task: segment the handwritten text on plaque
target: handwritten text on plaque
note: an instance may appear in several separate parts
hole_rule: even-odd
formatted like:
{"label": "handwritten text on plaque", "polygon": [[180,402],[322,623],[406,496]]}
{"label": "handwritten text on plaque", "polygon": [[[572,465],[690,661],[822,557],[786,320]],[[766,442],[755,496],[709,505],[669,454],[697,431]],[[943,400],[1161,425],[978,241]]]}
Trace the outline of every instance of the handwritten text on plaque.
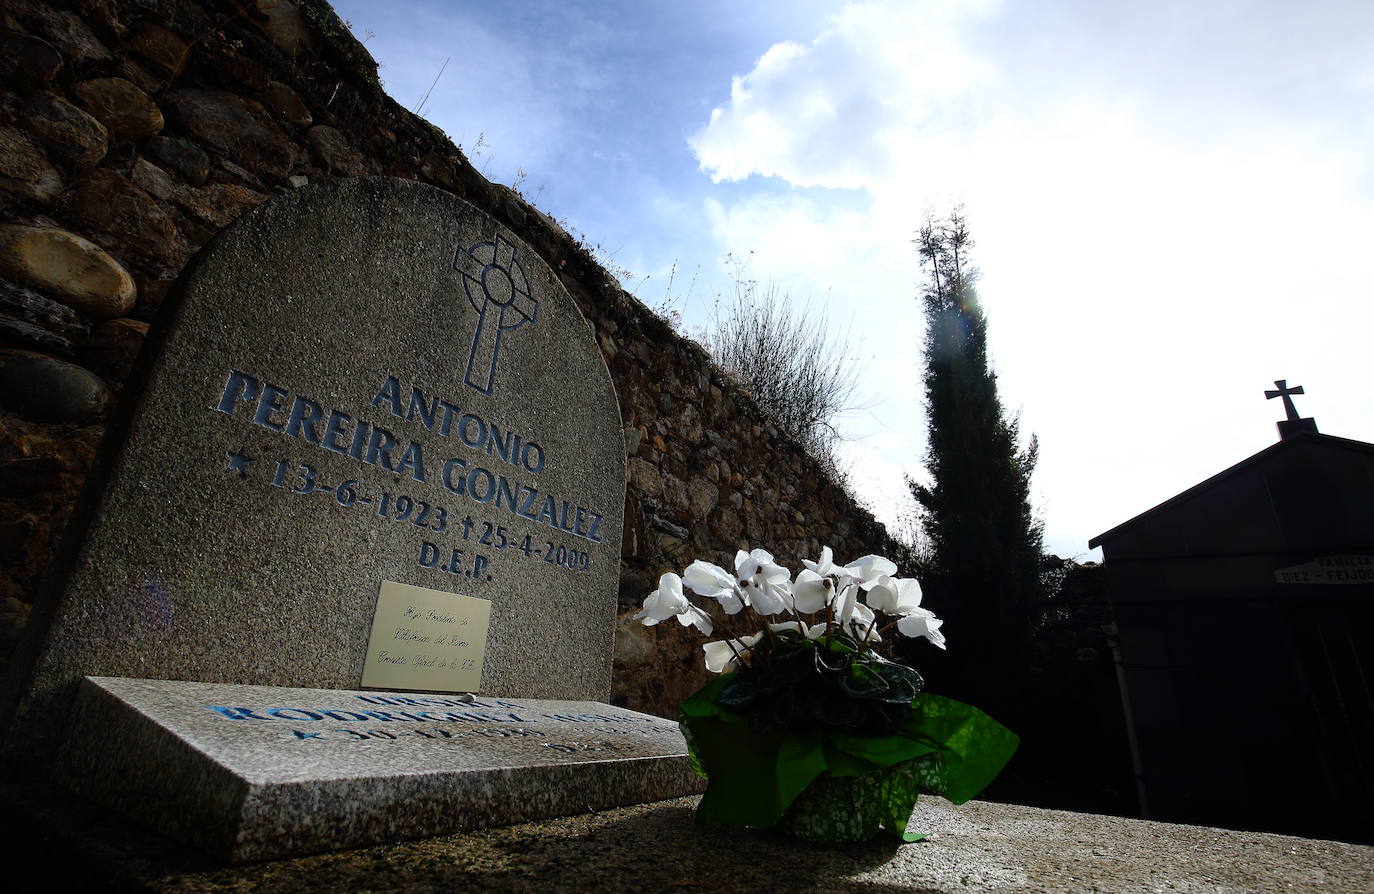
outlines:
{"label": "handwritten text on plaque", "polygon": [[489,623],[491,602],[481,599],[389,581],[382,581],[374,616],[362,680],[365,687],[443,692],[479,692]]}

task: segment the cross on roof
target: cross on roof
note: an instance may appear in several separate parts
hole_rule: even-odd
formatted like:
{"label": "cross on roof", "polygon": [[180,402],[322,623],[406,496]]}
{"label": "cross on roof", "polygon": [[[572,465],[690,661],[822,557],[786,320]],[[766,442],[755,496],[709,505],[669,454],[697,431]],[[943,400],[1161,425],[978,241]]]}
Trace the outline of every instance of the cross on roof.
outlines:
{"label": "cross on roof", "polygon": [[1276,390],[1265,390],[1266,399],[1282,398],[1287,418],[1276,423],[1282,440],[1300,434],[1317,434],[1318,430],[1314,419],[1300,417],[1292,400],[1292,395],[1304,394],[1303,386],[1288,387],[1286,380],[1275,380]]}
{"label": "cross on roof", "polygon": [[1286,380],[1276,380],[1274,384],[1278,390],[1265,390],[1266,399],[1282,398],[1288,421],[1293,422],[1299,421],[1300,417],[1292,400],[1292,395],[1305,394],[1302,386],[1287,387]]}

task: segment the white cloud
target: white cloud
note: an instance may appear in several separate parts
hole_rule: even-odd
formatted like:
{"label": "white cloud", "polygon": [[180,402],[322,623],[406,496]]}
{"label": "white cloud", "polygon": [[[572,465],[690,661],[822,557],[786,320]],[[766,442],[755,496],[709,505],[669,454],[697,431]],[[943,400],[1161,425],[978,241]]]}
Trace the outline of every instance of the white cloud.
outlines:
{"label": "white cloud", "polygon": [[849,4],[833,19],[832,26],[806,47],[791,42],[772,45],[759,59],[751,73],[732,79],[730,105],[713,110],[708,126],[691,140],[702,169],[716,181],[745,179],[752,174],[780,177],[795,185],[847,188],[873,187],[901,165],[894,139],[913,127],[947,128],[950,101],[990,76],[986,66],[964,48],[959,37],[962,22],[986,8],[986,3],[924,3]]}
{"label": "white cloud", "polygon": [[[1374,326],[1374,256],[1364,244],[1374,227],[1374,171],[1367,150],[1370,125],[1350,108],[1367,108],[1374,82],[1368,54],[1323,11],[1279,15],[1269,24],[1251,3],[1202,12],[1181,4],[1128,12],[1131,20],[1049,10],[1042,22],[1022,7],[874,2],[848,5],[813,42],[776,45],[732,85],[731,98],[692,141],[701,168],[719,183],[760,175],[812,190],[752,193],[745,184],[707,210],[722,247],[754,251],[754,268],[798,288],[831,294],[833,306],[855,314],[856,335],[875,356],[872,380],[888,399],[875,415],[907,445],[921,442],[917,360],[922,325],[914,297],[919,276],[909,239],[927,207],[941,213],[960,200],[972,221],[1002,398],[1043,441],[1037,489],[1045,495],[1050,546],[1062,554],[1080,553],[1089,538],[1270,443],[1274,414],[1258,392],[1281,375],[1329,401],[1318,424],[1331,433],[1374,440],[1374,399],[1365,387],[1364,353],[1340,336]],[[891,469],[920,457],[872,450]],[[891,493],[890,482],[874,484],[868,495]]]}

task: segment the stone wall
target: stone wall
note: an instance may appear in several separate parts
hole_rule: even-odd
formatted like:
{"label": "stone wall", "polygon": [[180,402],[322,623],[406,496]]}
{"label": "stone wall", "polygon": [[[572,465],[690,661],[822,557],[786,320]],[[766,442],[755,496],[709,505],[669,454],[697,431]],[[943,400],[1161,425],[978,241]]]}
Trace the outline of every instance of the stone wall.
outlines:
{"label": "stone wall", "polygon": [[414,179],[447,189],[480,207],[519,234],[554,268],[593,326],[617,388],[624,422],[628,487],[613,702],[670,716],[681,698],[704,681],[698,637],[670,623],[646,630],[629,617],[660,574],[700,557],[726,564],[739,546],[765,545],[792,567],[827,543],[842,557],[892,550],[885,531],[715,368],[699,345],[680,337],[627,293],[554,221],[509,189],[486,181],[443,134],[384,95],[371,57],[328,6],[316,0],[7,0],[0,12],[0,590],[0,655],[6,656],[33,601],[101,438],[137,352],[181,268],[216,231],[271,195],[323,178],[376,173]]}

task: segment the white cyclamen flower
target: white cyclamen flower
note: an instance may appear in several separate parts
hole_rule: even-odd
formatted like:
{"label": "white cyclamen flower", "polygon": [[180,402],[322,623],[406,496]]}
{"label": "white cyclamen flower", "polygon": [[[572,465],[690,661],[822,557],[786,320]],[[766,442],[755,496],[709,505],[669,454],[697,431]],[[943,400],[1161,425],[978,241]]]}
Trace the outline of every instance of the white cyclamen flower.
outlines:
{"label": "white cyclamen flower", "polygon": [[867,590],[876,584],[881,577],[895,575],[898,567],[891,561],[883,557],[875,555],[867,555],[844,566],[842,572],[858,582]]}
{"label": "white cyclamen flower", "polygon": [[788,584],[764,583],[746,588],[749,600],[755,611],[764,616],[770,616],[786,612],[792,605],[792,595]]}
{"label": "white cyclamen flower", "polygon": [[783,612],[790,608],[791,599],[790,580],[790,571],[784,567],[775,563],[771,554],[761,549],[755,549],[751,552],[739,551],[735,560],[736,572],[741,588],[750,604],[759,614],[767,616]]}
{"label": "white cyclamen flower", "polygon": [[699,608],[691,604],[682,590],[682,579],[677,575],[670,572],[661,576],[658,589],[646,597],[641,611],[633,617],[637,620],[641,620],[645,626],[652,626],[671,617],[675,617],[684,626],[696,626],[703,634],[708,635],[712,632],[713,626],[709,616]]}
{"label": "white cyclamen flower", "polygon": [[833,563],[833,553],[830,547],[826,546],[822,548],[820,559],[816,562],[803,559],[806,570],[818,576],[824,577],[837,573],[836,567]]}
{"label": "white cyclamen flower", "polygon": [[855,601],[850,617],[843,623],[844,629],[860,641],[877,642],[881,641],[877,630],[874,613],[862,603]]}
{"label": "white cyclamen flower", "polygon": [[813,613],[823,610],[830,602],[834,593],[834,581],[809,568],[798,573],[797,578],[792,587],[795,608],[798,612]]}
{"label": "white cyclamen flower", "polygon": [[921,608],[916,608],[902,617],[898,622],[898,630],[904,635],[910,637],[923,636],[934,645],[945,650],[945,637],[939,630],[944,622],[927,609]]}
{"label": "white cyclamen flower", "polygon": [[698,595],[716,600],[727,614],[734,615],[742,610],[745,600],[736,577],[718,566],[701,560],[695,560],[684,572],[682,580],[685,585]]}
{"label": "white cyclamen flower", "polygon": [[645,598],[641,611],[634,616],[634,620],[642,620],[645,626],[653,626],[660,622],[685,612],[690,608],[690,604],[682,589],[682,579],[677,575],[670,572],[662,575],[659,582],[659,587]]}
{"label": "white cyclamen flower", "polygon": [[741,581],[750,580],[758,582],[775,582],[785,581],[790,578],[790,572],[784,567],[775,563],[772,554],[757,548],[749,552],[739,550],[735,558],[736,573]]}
{"label": "white cyclamen flower", "polygon": [[769,628],[776,632],[790,631],[800,633],[807,639],[814,640],[824,635],[826,630],[826,624],[820,623],[808,626],[797,620],[791,620],[783,622],[770,623]]}
{"label": "white cyclamen flower", "polygon": [[922,594],[918,581],[910,578],[895,578],[884,575],[879,577],[867,592],[866,601],[870,608],[892,615],[904,615],[920,606]]}
{"label": "white cyclamen flower", "polygon": [[855,616],[856,607],[862,604],[858,602],[859,584],[851,583],[842,588],[838,593],[835,599],[833,612],[835,620],[843,627]]}
{"label": "white cyclamen flower", "polygon": [[738,670],[740,666],[737,654],[741,657],[747,656],[750,648],[761,639],[762,634],[752,634],[733,640],[712,641],[704,644],[705,662],[708,671],[715,673],[724,673]]}

